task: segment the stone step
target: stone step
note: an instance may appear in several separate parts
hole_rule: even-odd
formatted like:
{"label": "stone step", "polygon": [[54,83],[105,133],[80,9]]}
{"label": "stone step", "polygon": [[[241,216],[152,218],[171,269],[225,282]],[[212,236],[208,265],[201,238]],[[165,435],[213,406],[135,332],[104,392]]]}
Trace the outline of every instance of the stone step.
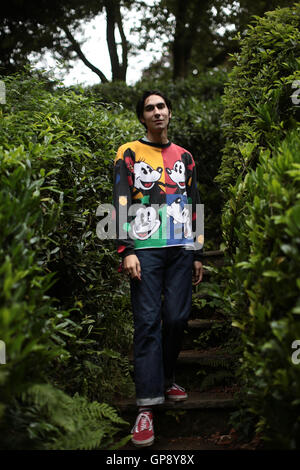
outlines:
{"label": "stone step", "polygon": [[220,267],[224,265],[224,252],[221,250],[216,250],[214,251],[207,251],[203,253],[203,264],[204,266],[207,265],[213,266]]}
{"label": "stone step", "polygon": [[[225,351],[220,347],[215,347],[211,348],[208,348],[204,350],[191,349],[183,350],[180,353],[177,362],[182,365],[191,364],[199,364],[204,365],[208,363],[212,363],[214,361],[221,361],[219,360],[227,361],[231,361],[235,358],[231,354]],[[129,354],[129,361],[133,364],[133,353],[132,350]]]}
{"label": "stone step", "polygon": [[[228,433],[231,428],[229,421],[232,412],[236,410],[237,406],[234,396],[236,389],[232,365],[236,358],[217,344],[212,347],[201,349],[191,348],[197,343],[193,342],[202,332],[209,331],[215,325],[227,324],[226,318],[214,308],[208,306],[200,309],[196,306],[192,312],[191,318],[188,323],[184,340],[184,348],[180,353],[177,363],[176,382],[186,388],[188,395],[188,399],[182,402],[165,401],[165,403],[153,407],[154,417],[154,425],[156,440],[184,437],[203,436],[209,436],[217,432],[223,434]],[[129,424],[129,433],[135,421],[137,410],[135,398],[116,398],[113,404],[122,416]],[[223,384],[217,388],[201,391],[201,383],[210,375],[218,372],[228,374],[228,384]],[[214,266],[218,267],[224,265],[224,253],[220,251],[205,252],[203,261],[204,267]],[[198,289],[192,294],[209,301],[211,297]],[[210,269],[204,269],[204,280],[210,281],[211,276]],[[132,363],[132,353],[130,358]],[[197,317],[201,314],[201,318]]]}
{"label": "stone step", "polygon": [[[199,436],[208,436],[217,431],[223,433],[228,432],[230,428],[229,419],[231,414],[236,408],[236,403],[232,392],[227,393],[223,391],[213,392],[199,392],[195,391],[188,393],[188,399],[182,402],[173,402],[166,400],[164,404],[153,406],[155,432],[156,436],[170,437]],[[130,423],[131,428],[134,423],[137,412],[137,408],[134,397],[133,399],[120,399],[113,404],[123,418]]]}
{"label": "stone step", "polygon": [[204,391],[214,386],[230,386],[235,379],[234,370],[236,362],[236,358],[220,348],[210,348],[202,351],[196,350],[182,350],[178,358],[176,369],[176,382],[189,390],[194,390],[198,389]]}
{"label": "stone step", "polygon": [[[190,349],[181,351],[178,358],[176,368],[176,382],[191,391],[196,390],[204,391],[213,386],[230,386],[235,379],[234,374],[234,369],[237,359],[236,357],[223,350],[219,347],[216,347],[203,350]],[[132,352],[129,356],[131,364],[134,362]]]}
{"label": "stone step", "polygon": [[222,360],[226,361],[230,361],[233,359],[232,355],[225,351],[220,347],[213,347],[215,348],[210,348],[203,350],[192,349],[188,350],[182,350],[179,355],[178,360],[178,364],[198,364],[205,365],[214,361],[218,361]]}
{"label": "stone step", "polygon": [[209,344],[209,346],[216,346],[219,344],[220,328],[225,325],[225,321],[221,319],[199,318],[193,318],[188,321],[187,327],[185,331],[182,349],[191,349],[196,348],[199,343],[199,338],[201,334],[205,335],[205,344]]}
{"label": "stone step", "polygon": [[192,302],[191,313],[190,318],[203,318],[201,319],[214,318],[225,319],[229,316],[222,309],[222,302],[207,290],[207,285],[208,279],[203,279],[202,283],[201,283],[193,290],[192,297]]}
{"label": "stone step", "polygon": [[[193,391],[189,391],[187,400],[179,402],[174,402],[170,400],[166,400],[163,404],[155,405],[155,411],[168,410],[183,410],[196,409],[225,408],[233,409],[235,406],[234,394],[230,391],[210,391],[205,392]],[[122,412],[132,411],[136,412],[137,406],[134,398],[119,398],[112,404]]]}
{"label": "stone step", "polygon": [[[193,455],[193,451],[208,451],[235,450],[242,449],[243,443],[234,445],[234,440],[231,446],[228,445],[228,436],[221,436],[217,438],[214,435],[206,438],[198,435],[194,436],[176,437],[178,436],[168,437],[160,435],[158,436],[155,428],[155,440],[152,446],[148,448],[151,453],[153,453],[158,450],[161,451],[191,451],[189,455]],[[134,452],[140,452],[140,450],[129,441],[125,446],[119,449]],[[227,439],[227,444],[222,446],[222,440]],[[200,459],[203,463],[203,452]],[[197,460],[193,457],[193,464]],[[189,461],[187,457],[185,461]]]}

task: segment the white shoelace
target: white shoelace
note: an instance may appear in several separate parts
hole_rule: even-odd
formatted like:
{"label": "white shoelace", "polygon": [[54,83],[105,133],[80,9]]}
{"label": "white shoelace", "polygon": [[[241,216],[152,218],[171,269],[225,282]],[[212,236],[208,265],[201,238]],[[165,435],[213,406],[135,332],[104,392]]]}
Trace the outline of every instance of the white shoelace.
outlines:
{"label": "white shoelace", "polygon": [[167,390],[176,389],[177,389],[183,392],[185,392],[185,389],[184,388],[180,386],[175,383],[171,384],[173,385]]}
{"label": "white shoelace", "polygon": [[136,420],[136,422],[134,426],[132,431],[135,430],[135,432],[139,432],[138,427],[140,421],[141,421],[140,430],[141,431],[142,431],[146,429],[148,424],[149,424],[149,430],[152,430],[152,424],[151,419],[150,419],[148,414],[142,412],[142,413],[139,414]]}

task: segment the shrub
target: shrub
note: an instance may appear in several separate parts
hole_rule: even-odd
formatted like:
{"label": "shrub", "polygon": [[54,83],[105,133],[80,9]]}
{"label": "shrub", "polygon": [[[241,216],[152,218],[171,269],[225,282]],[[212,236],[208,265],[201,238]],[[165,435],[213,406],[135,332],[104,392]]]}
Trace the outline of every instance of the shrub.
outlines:
{"label": "shrub", "polygon": [[[256,430],[262,433],[265,440],[272,446],[287,448],[298,448],[300,443],[300,404],[299,400],[300,386],[299,365],[292,363],[293,342],[300,339],[300,289],[299,274],[300,252],[300,203],[299,199],[300,183],[300,140],[298,130],[289,134],[271,158],[269,152],[262,152],[257,169],[250,172],[236,190],[236,197],[246,195],[244,211],[245,217],[237,235],[239,240],[239,250],[234,259],[234,264],[229,271],[231,278],[230,294],[235,303],[235,311],[233,325],[241,329],[244,348],[240,373],[244,384],[247,404],[257,421]],[[249,307],[245,309],[245,296]]]}
{"label": "shrub", "polygon": [[[9,423],[22,422],[23,433],[18,433],[18,446],[44,447],[52,431],[45,426],[43,437],[32,437],[35,441],[30,444],[30,424],[38,420],[38,410],[33,403],[28,413],[24,404],[20,405],[21,395],[37,384],[51,384],[56,390],[74,398],[73,407],[76,403],[75,392],[80,393],[85,400],[111,401],[115,392],[120,393],[134,391],[126,354],[131,344],[132,332],[128,286],[117,273],[118,259],[113,242],[98,239],[96,235],[96,209],[100,203],[111,202],[113,159],[118,146],[135,134],[137,123],[129,112],[123,113],[118,107],[104,107],[91,97],[84,96],[81,89],[65,90],[56,85],[56,90],[48,91],[42,79],[31,73],[6,77],[7,104],[3,106],[1,136],[1,186],[0,203],[1,221],[4,229],[1,233],[1,280],[4,287],[1,297],[1,339],[6,342],[7,364],[1,367],[2,434],[12,438],[16,432]],[[111,436],[116,426],[111,422]]]}
{"label": "shrub", "polygon": [[223,125],[226,141],[221,168],[217,179],[222,188],[223,196],[227,198],[223,208],[222,225],[227,264],[220,272],[220,281],[224,287],[224,300],[234,325],[240,329],[243,349],[239,374],[242,391],[240,401],[240,415],[245,419],[246,414],[251,415],[256,431],[260,432],[270,447],[294,448],[299,446],[299,390],[300,386],[298,366],[291,362],[293,340],[300,338],[299,314],[299,282],[298,278],[300,213],[299,200],[299,108],[291,100],[293,80],[298,79],[300,3],[292,7],[266,13],[263,18],[257,18],[241,42],[241,52],[235,56],[236,64],[225,87]]}
{"label": "shrub", "polygon": [[240,42],[241,46],[241,52],[233,55],[235,66],[229,75],[223,98],[224,110],[222,125],[226,142],[219,174],[216,178],[227,198],[230,185],[235,184],[236,180],[239,175],[245,176],[248,171],[256,166],[261,148],[275,148],[284,137],[289,129],[295,128],[299,110],[293,103],[291,99],[293,82],[299,77],[299,28],[300,24],[299,3],[292,8],[285,8],[266,13],[263,18],[255,17],[254,25],[250,25],[246,35]]}

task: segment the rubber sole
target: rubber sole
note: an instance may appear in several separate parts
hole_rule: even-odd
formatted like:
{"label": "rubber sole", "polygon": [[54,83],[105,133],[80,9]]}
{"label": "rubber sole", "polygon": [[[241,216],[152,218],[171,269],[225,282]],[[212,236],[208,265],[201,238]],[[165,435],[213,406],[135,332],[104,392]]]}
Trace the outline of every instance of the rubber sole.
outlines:
{"label": "rubber sole", "polygon": [[184,397],[178,397],[166,396],[166,399],[172,401],[183,401],[187,400],[188,396]]}
{"label": "rubber sole", "polygon": [[140,442],[138,441],[134,441],[132,438],[131,441],[136,447],[144,447],[151,446],[154,442],[154,438],[155,437],[151,438],[145,441]]}

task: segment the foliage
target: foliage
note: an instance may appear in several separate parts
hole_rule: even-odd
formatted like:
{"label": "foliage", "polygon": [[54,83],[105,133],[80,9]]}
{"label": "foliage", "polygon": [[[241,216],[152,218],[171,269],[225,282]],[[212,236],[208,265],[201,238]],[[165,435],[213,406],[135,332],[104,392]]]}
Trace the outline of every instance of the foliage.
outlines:
{"label": "foliage", "polygon": [[[299,446],[299,420],[294,417],[299,415],[299,394],[300,390],[299,365],[292,363],[292,343],[300,337],[300,284],[299,280],[300,242],[299,234],[300,220],[299,189],[300,147],[299,130],[290,133],[270,159],[269,152],[262,152],[257,169],[250,172],[245,179],[236,189],[238,196],[243,198],[245,203],[243,220],[239,220],[239,250],[229,271],[232,280],[228,290],[235,304],[233,324],[241,330],[244,349],[240,373],[243,379],[247,393],[246,399],[248,406],[257,419],[257,428],[271,444],[285,448],[295,448]],[[245,293],[248,306],[245,307]]]}
{"label": "foliage", "polygon": [[[10,424],[14,431],[7,436],[3,436],[2,441],[6,448],[15,449],[24,444],[24,435],[28,438],[27,446],[32,449],[59,450],[96,449],[118,448],[118,444],[114,444],[114,436],[118,431],[120,425],[129,424],[120,418],[112,407],[104,403],[90,402],[84,397],[76,393],[74,397],[70,397],[60,390],[48,384],[42,384],[36,383],[26,390],[15,404],[17,412],[9,417]],[[119,445],[123,445],[131,436],[126,436]]]}
{"label": "foliage", "polygon": [[2,10],[1,35],[7,37],[1,44],[0,52],[1,74],[9,74],[20,71],[21,67],[29,63],[29,55],[33,52],[39,52],[46,48],[54,50],[59,53],[66,59],[70,59],[73,54],[72,50],[67,45],[66,38],[62,29],[62,25],[69,26],[75,29],[80,26],[80,20],[85,18],[89,19],[103,8],[103,3],[98,1],[96,2],[92,0],[83,4],[76,0],[66,1],[62,3],[60,0],[54,0],[51,5],[44,0],[37,2],[35,0],[23,1],[12,0],[12,1],[4,5]]}
{"label": "foliage", "polygon": [[259,153],[261,148],[275,148],[284,137],[287,131],[296,126],[298,109],[291,100],[293,82],[298,78],[299,60],[299,4],[297,6],[269,12],[262,18],[256,18],[254,25],[250,25],[245,38],[241,40],[241,52],[234,55],[235,65],[228,78],[228,84],[225,88],[223,100],[225,110],[223,116],[222,125],[226,143],[224,148],[222,161],[217,181],[221,186],[225,197],[229,196],[230,185],[235,183],[238,176],[244,177],[250,168],[255,168]]}
{"label": "foliage", "polygon": [[224,302],[233,325],[240,330],[243,349],[238,376],[242,388],[239,402],[242,422],[247,422],[247,428],[259,431],[269,447],[292,448],[299,447],[299,396],[300,386],[298,365],[292,362],[292,342],[300,337],[299,310],[299,235],[300,221],[299,192],[299,109],[292,101],[292,83],[298,77],[299,33],[300,3],[291,8],[268,13],[251,27],[242,43],[241,53],[235,57],[237,63],[230,75],[228,84],[225,89],[224,102],[225,107],[223,125],[226,142],[223,159],[218,178],[227,199],[223,210],[222,227],[227,255],[227,265],[220,270],[220,282],[224,287]]}
{"label": "foliage", "polygon": [[113,243],[108,240],[99,240],[96,234],[96,210],[99,204],[111,201],[113,159],[118,146],[135,134],[137,126],[135,118],[116,107],[104,107],[93,98],[84,96],[81,89],[64,90],[58,86],[55,92],[47,91],[48,82],[23,74],[5,78],[7,97],[1,117],[1,191],[0,195],[1,217],[1,283],[4,287],[1,296],[1,339],[6,342],[7,364],[1,366],[1,402],[6,408],[2,415],[1,432],[11,434],[6,417],[17,412],[15,401],[34,384],[48,382],[72,397],[77,391],[89,400],[111,400],[113,393],[132,392],[133,386],[126,354],[131,344],[132,332],[128,286],[117,273],[118,259]]}
{"label": "foliage", "polygon": [[148,45],[155,49],[155,44],[149,42],[149,38],[153,33],[162,41],[159,52],[163,51],[162,57],[154,60],[146,71],[147,75],[160,74],[161,78],[169,77],[170,73],[175,80],[187,78],[192,74],[200,74],[208,68],[225,65],[229,54],[238,50],[238,42],[235,36],[237,32],[244,33],[252,15],[262,15],[265,11],[272,10],[279,6],[290,6],[290,0],[260,0],[254,2],[250,0],[204,0],[200,2],[195,0],[159,0],[151,3],[142,1],[137,3],[143,10],[142,22],[134,28],[139,33],[140,41],[140,48],[145,49]]}
{"label": "foliage", "polygon": [[[137,47],[127,39],[123,25],[127,22],[126,14],[130,9],[140,13],[142,20],[136,24],[135,20],[131,26],[141,39],[140,48],[144,50],[148,45],[152,50],[158,37],[160,44],[158,54],[162,52],[173,55],[167,67],[160,67],[160,72],[176,78],[187,78],[189,74],[202,72],[207,66],[212,67],[222,65],[231,51],[236,50],[237,42],[233,37],[236,31],[244,31],[251,15],[255,14],[259,15],[268,9],[272,9],[279,5],[289,5],[290,0],[262,0],[254,2],[250,0],[206,0],[199,3],[195,0],[159,0],[149,3],[142,0],[88,0],[84,2],[77,0],[52,0],[51,5],[45,0],[12,0],[3,5],[1,12],[0,34],[3,39],[0,44],[0,67],[2,75],[19,72],[24,65],[38,61],[46,51],[51,51],[55,59],[60,59],[62,69],[69,70],[74,60],[79,59],[99,77],[99,82],[106,83],[108,80],[102,70],[89,62],[82,49],[83,40],[75,39],[82,30],[83,24],[105,13],[106,17],[106,39],[111,64],[112,80],[126,80],[126,72],[130,55],[137,53]],[[150,72],[153,76],[153,68],[157,68],[157,64],[150,67]],[[99,47],[99,60],[101,65],[101,47]],[[158,64],[163,63],[163,58],[159,58]]]}
{"label": "foliage", "polygon": [[[76,33],[82,32],[83,21],[89,21],[105,11],[106,15],[107,31],[106,39],[112,67],[112,80],[118,79],[125,80],[128,62],[127,58],[130,47],[124,33],[121,9],[128,9],[134,4],[134,0],[90,0],[83,2],[76,0],[53,0],[50,7],[48,2],[44,0],[37,1],[33,0],[22,1],[18,0],[13,0],[2,7],[2,21],[0,27],[0,35],[6,39],[0,42],[0,68],[2,74],[9,74],[21,71],[22,67],[32,64],[33,60],[38,61],[37,55],[42,55],[46,50],[51,51],[57,58],[59,57],[63,67],[67,70],[71,68],[70,62],[76,58],[82,60],[85,65],[98,75],[100,81],[107,82],[108,80],[102,71],[88,61],[81,48],[81,44],[75,37]],[[114,35],[117,28],[121,40],[118,44]],[[121,47],[122,51],[122,61],[120,62],[117,49]],[[31,53],[35,53],[32,60]]]}

